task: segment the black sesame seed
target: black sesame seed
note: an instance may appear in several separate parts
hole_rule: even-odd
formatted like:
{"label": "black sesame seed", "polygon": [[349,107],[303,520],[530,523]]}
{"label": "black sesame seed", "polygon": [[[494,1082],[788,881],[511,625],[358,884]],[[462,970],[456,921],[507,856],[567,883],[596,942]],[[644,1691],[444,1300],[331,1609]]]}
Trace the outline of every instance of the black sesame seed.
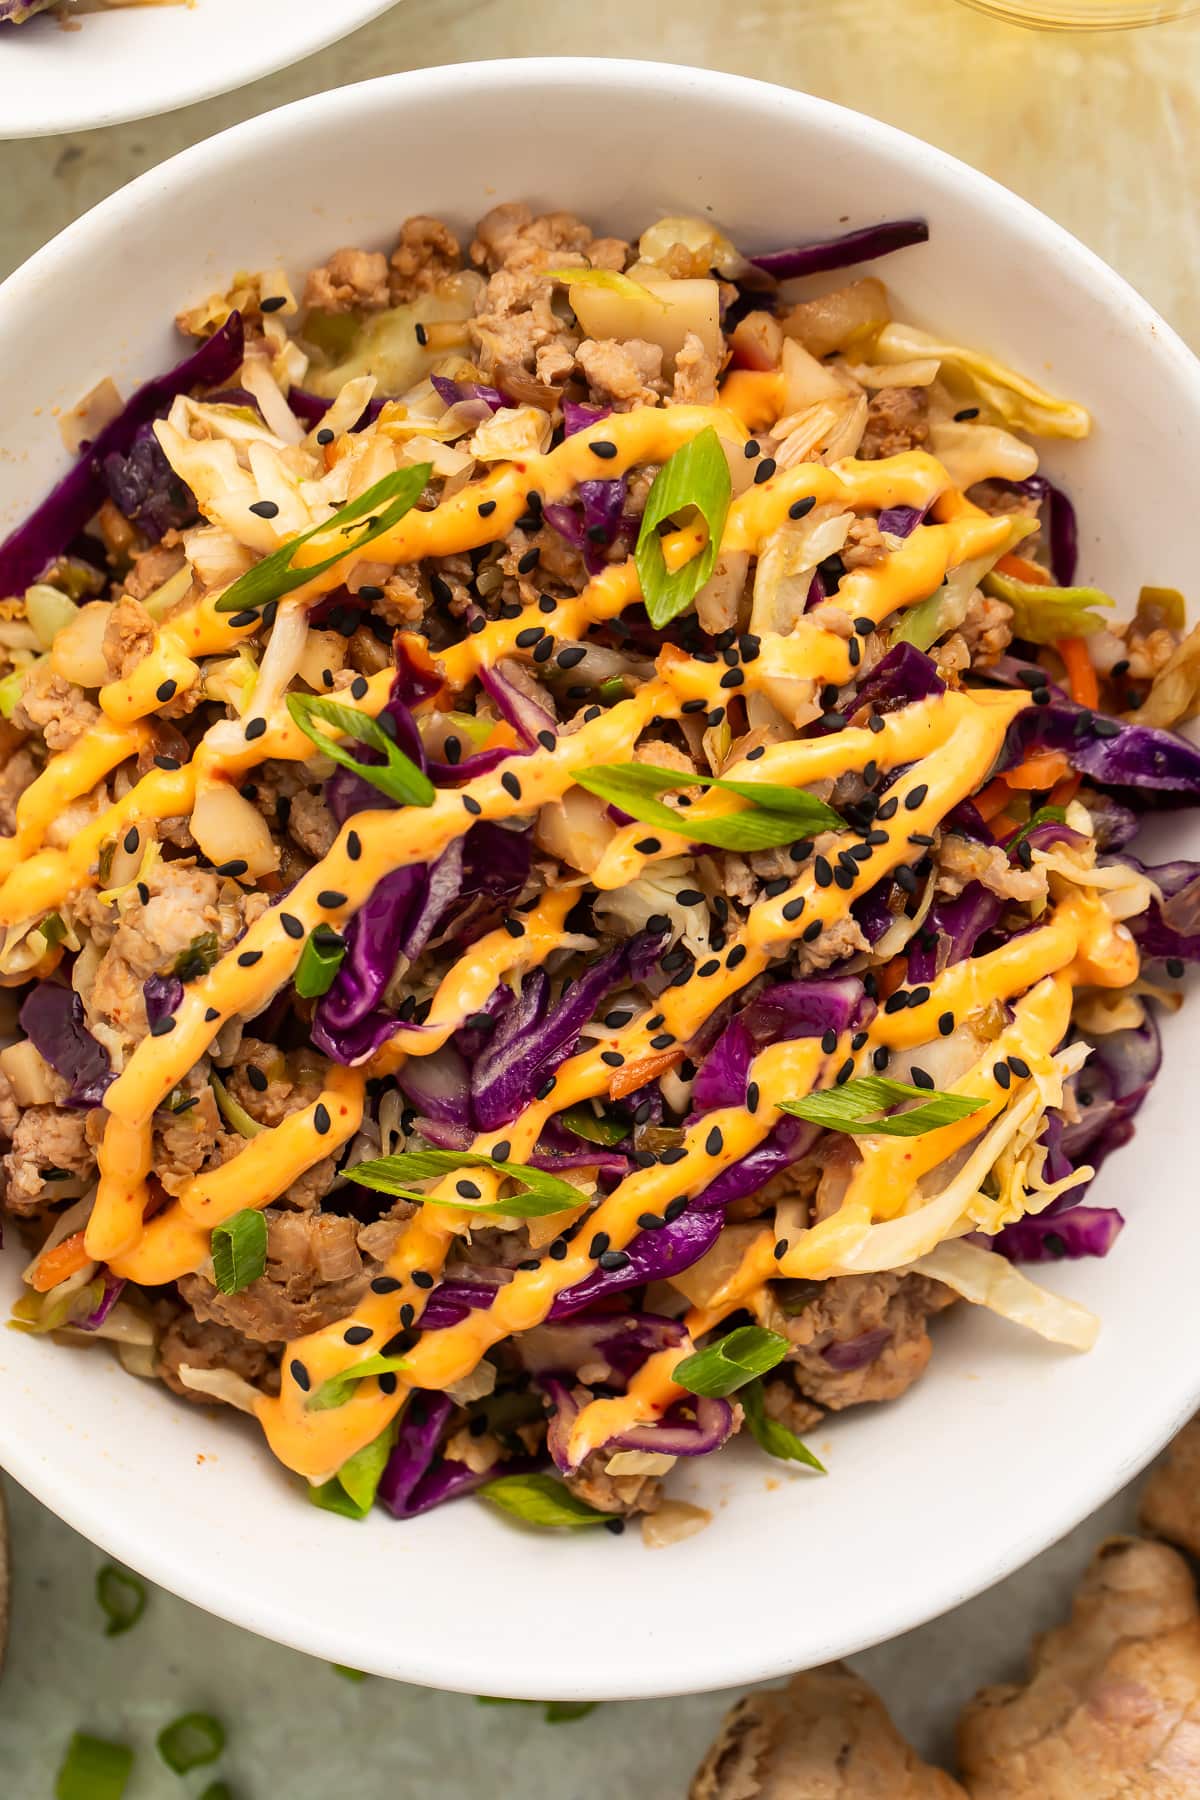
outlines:
{"label": "black sesame seed", "polygon": [[1096,736],[1102,739],[1110,739],[1119,734],[1121,727],[1119,721],[1096,714],[1093,720],[1093,729]]}
{"label": "black sesame seed", "polygon": [[835,1076],[835,1085],[844,1085],[853,1075],[855,1065],[854,1060],[851,1056],[840,1066]]}
{"label": "black sesame seed", "polygon": [[368,1342],[373,1335],[372,1329],[365,1326],[352,1326],[343,1333],[344,1340],[348,1345],[357,1346]]}
{"label": "black sesame seed", "polygon": [[673,1033],[665,1032],[654,1035],[650,1040],[650,1047],[655,1050],[663,1050],[669,1047],[676,1041]]}
{"label": "black sesame seed", "polygon": [[608,1066],[616,1068],[622,1066],[625,1060],[624,1056],[619,1052],[611,1050],[601,1051],[601,1060]]}
{"label": "black sesame seed", "polygon": [[157,1020],[150,1028],[151,1036],[158,1037],[169,1034],[175,1027],[176,1021],[173,1016],[167,1016]]}
{"label": "black sesame seed", "polygon": [[357,700],[361,700],[367,695],[369,684],[364,676],[358,675],[351,684],[350,691],[352,697]]}
{"label": "black sesame seed", "polygon": [[851,639],[848,644],[847,649],[849,661],[852,667],[858,667],[861,660],[861,647],[856,637]]}
{"label": "black sesame seed", "polygon": [[1122,658],[1112,665],[1110,672],[1111,677],[1115,679],[1119,679],[1123,677],[1128,673],[1130,666],[1130,661],[1126,658]]}
{"label": "black sesame seed", "polygon": [[216,871],[220,876],[237,877],[245,874],[249,868],[246,859],[236,858],[216,866]]}
{"label": "black sesame seed", "polygon": [[401,1306],[399,1315],[401,1324],[406,1330],[411,1328],[415,1320],[415,1309],[410,1303],[406,1303]]}
{"label": "black sesame seed", "polygon": [[744,672],[739,668],[729,668],[721,678],[719,686],[724,689],[735,689],[744,685],[745,679]]}
{"label": "black sesame seed", "polygon": [[643,839],[637,840],[634,847],[640,853],[647,855],[653,855],[660,851],[661,843],[659,839],[652,836]]}
{"label": "black sesame seed", "polygon": [[327,427],[323,427],[317,431],[316,440],[319,445],[326,446],[334,441],[335,437],[333,430]]}
{"label": "black sesame seed", "polygon": [[889,1014],[894,1014],[905,1009],[908,1005],[908,991],[903,989],[898,989],[886,998],[883,1010]]}
{"label": "black sesame seed", "polygon": [[913,1065],[910,1069],[911,1084],[924,1090],[932,1090],[934,1086],[933,1078],[924,1069]]}
{"label": "black sesame seed", "polygon": [[611,1535],[618,1536],[623,1535],[625,1531],[625,1519],[618,1517],[612,1517],[605,1520],[603,1528]]}
{"label": "black sesame seed", "polygon": [[177,690],[177,683],[172,679],[166,679],[156,688],[156,697],[159,702],[166,703],[173,698]]}
{"label": "black sesame seed", "polygon": [[999,1086],[1007,1091],[1011,1084],[1011,1072],[1006,1061],[1000,1060],[993,1065],[993,1074]]}
{"label": "black sesame seed", "polygon": [[323,1135],[327,1134],[331,1128],[331,1119],[327,1108],[323,1102],[318,1102],[314,1109],[313,1116],[313,1126],[317,1133]]}
{"label": "black sesame seed", "polygon": [[723,1135],[719,1127],[714,1126],[709,1132],[705,1141],[705,1151],[711,1156],[717,1156],[722,1152],[724,1145]]}
{"label": "black sesame seed", "polygon": [[1024,1059],[1017,1056],[1011,1056],[1008,1060],[1009,1066],[1014,1074],[1023,1079],[1029,1078],[1031,1074],[1030,1066]]}
{"label": "black sesame seed", "polygon": [[220,1016],[219,1010],[211,1006],[206,1009],[204,1017],[206,1023],[211,1023],[216,1021]]}
{"label": "black sesame seed", "polygon": [[904,804],[907,810],[911,811],[918,810],[928,795],[928,785],[922,783],[909,790],[904,799]]}
{"label": "black sesame seed", "polygon": [[626,1251],[609,1249],[601,1253],[596,1259],[600,1268],[606,1272],[618,1272],[630,1266],[631,1259]]}
{"label": "black sesame seed", "polygon": [[664,1164],[670,1166],[684,1159],[687,1153],[683,1146],[672,1146],[660,1154],[660,1161]]}
{"label": "black sesame seed", "polygon": [[264,1071],[252,1063],[246,1066],[246,1073],[250,1086],[258,1092],[265,1092],[269,1086],[268,1078]]}
{"label": "black sesame seed", "polygon": [[818,886],[825,888],[831,884],[833,877],[831,866],[826,856],[819,854],[814,859],[813,870],[814,878]]}
{"label": "black sesame seed", "polygon": [[609,440],[591,440],[589,447],[593,454],[602,460],[613,460],[618,454],[617,446]]}
{"label": "black sesame seed", "polygon": [[931,989],[926,985],[920,985],[909,990],[907,997],[908,1008],[916,1008],[926,1003],[931,998]]}
{"label": "black sesame seed", "polygon": [[792,519],[800,519],[813,509],[816,503],[816,497],[811,495],[802,498],[793,503],[788,510],[788,516]]}
{"label": "black sesame seed", "polygon": [[710,710],[707,715],[707,722],[710,728],[714,728],[720,725],[723,721],[725,717],[725,709],[722,705]]}
{"label": "black sesame seed", "polygon": [[305,1364],[297,1358],[293,1358],[289,1365],[289,1370],[298,1387],[304,1392],[308,1392],[311,1387],[311,1379]]}
{"label": "black sesame seed", "polygon": [[1026,839],[1022,839],[1017,847],[1016,854],[1018,862],[1024,870],[1029,871],[1032,867],[1032,848]]}
{"label": "black sesame seed", "polygon": [[831,1055],[836,1051],[838,1043],[838,1033],[831,1028],[824,1032],[821,1039],[821,1049],[824,1054]]}
{"label": "black sesame seed", "polygon": [[278,516],[279,508],[277,503],[269,499],[255,502],[249,506],[250,512],[264,519],[272,519]]}
{"label": "black sesame seed", "polygon": [[805,908],[805,897],[800,895],[785,903],[781,910],[782,917],[788,922],[793,922],[801,916]]}
{"label": "black sesame seed", "polygon": [[377,1294],[384,1295],[401,1290],[402,1283],[393,1276],[383,1275],[373,1279],[370,1284],[371,1290]]}
{"label": "black sesame seed", "polygon": [[583,660],[586,654],[586,646],[568,646],[558,652],[557,659],[558,666],[564,670],[568,670],[574,667]]}
{"label": "black sesame seed", "polygon": [[903,864],[894,871],[895,881],[907,894],[914,894],[918,885],[918,880],[913,868]]}
{"label": "black sesame seed", "polygon": [[505,771],[501,777],[501,785],[513,799],[520,800],[522,791],[518,777],[510,771]]}
{"label": "black sesame seed", "polygon": [[775,475],[777,465],[775,459],[765,456],[759,463],[754,474],[754,483],[757,485],[765,482]]}
{"label": "black sesame seed", "polygon": [[358,597],[369,602],[374,602],[384,598],[384,589],[374,584],[362,584],[357,591]]}
{"label": "black sesame seed", "polygon": [[317,902],[323,910],[337,910],[346,904],[347,896],[340,890],[326,889],[318,891]]}
{"label": "black sesame seed", "polygon": [[479,801],[469,794],[462,794],[462,803],[465,810],[473,816],[479,816],[482,812],[482,807]]}
{"label": "black sesame seed", "polygon": [[1167,957],[1164,965],[1166,973],[1171,979],[1180,979],[1184,975],[1185,966],[1181,958],[1175,957]]}
{"label": "black sesame seed", "polygon": [[760,454],[760,446],[757,440],[750,438],[744,446],[744,455],[747,460],[751,460]]}
{"label": "black sesame seed", "polygon": [[720,967],[719,961],[716,958],[707,960],[697,968],[696,972],[699,977],[703,978],[707,978],[717,973]]}
{"label": "black sesame seed", "polygon": [[686,1210],[688,1203],[687,1196],[680,1195],[670,1201],[664,1210],[664,1215],[668,1223],[672,1222]]}
{"label": "black sesame seed", "polygon": [[819,720],[820,724],[830,730],[841,730],[846,726],[847,721],[844,715],[835,709],[832,708],[822,713]]}
{"label": "black sesame seed", "polygon": [[254,609],[245,609],[237,613],[231,618],[230,623],[233,627],[242,628],[256,624],[258,620],[258,612]]}
{"label": "black sesame seed", "polygon": [[875,628],[875,621],[865,615],[854,618],[853,625],[855,632],[861,635],[869,635]]}
{"label": "black sesame seed", "polygon": [[489,517],[496,511],[496,500],[487,500],[478,504],[477,509],[478,515],[484,518]]}
{"label": "black sesame seed", "polygon": [[660,1215],[649,1212],[644,1212],[638,1216],[637,1223],[640,1229],[654,1231],[662,1228],[665,1224],[665,1219]]}
{"label": "black sesame seed", "polygon": [[813,919],[802,934],[803,941],[810,943],[815,942],[820,935],[824,925],[820,919]]}
{"label": "black sesame seed", "polygon": [[[155,755],[154,760],[155,766],[164,771],[171,772],[178,770],[181,766],[179,759],[165,755]],[[248,729],[246,735],[250,735]]]}
{"label": "black sesame seed", "polygon": [[305,936],[305,928],[301,921],[289,913],[280,912],[280,921],[287,935],[294,940],[299,940]]}
{"label": "black sesame seed", "polygon": [[549,1246],[548,1254],[551,1259],[558,1262],[566,1259],[568,1252],[568,1243],[563,1237],[559,1237]]}
{"label": "black sesame seed", "polygon": [[938,1030],[942,1036],[950,1036],[955,1028],[955,1020],[952,1012],[946,1011],[938,1018]]}
{"label": "black sesame seed", "polygon": [[888,1047],[881,1045],[874,1050],[872,1058],[873,1065],[878,1072],[886,1068],[890,1059],[890,1051]]}
{"label": "black sesame seed", "polygon": [[481,616],[471,618],[467,629],[473,634],[481,634],[486,628],[486,620]]}
{"label": "black sesame seed", "polygon": [[751,1081],[748,1085],[746,1093],[746,1108],[752,1114],[756,1112],[759,1104],[760,1092],[757,1082]]}
{"label": "black sesame seed", "polygon": [[781,1261],[787,1253],[789,1246],[789,1240],[785,1238],[781,1238],[775,1242],[773,1249],[773,1256],[776,1261]]}
{"label": "black sesame seed", "polygon": [[262,951],[248,950],[238,954],[237,959],[238,966],[250,968],[254,966],[262,959]]}
{"label": "black sesame seed", "polygon": [[1049,704],[1051,697],[1049,686],[1041,686],[1032,690],[1031,698],[1034,704],[1038,706],[1044,706]]}
{"label": "black sesame seed", "polygon": [[956,422],[962,422],[974,419],[979,416],[980,409],[977,407],[968,407],[960,410],[953,415]]}
{"label": "black sesame seed", "polygon": [[478,1200],[482,1197],[481,1190],[478,1185],[469,1179],[464,1177],[456,1182],[456,1191],[461,1197],[471,1200]]}

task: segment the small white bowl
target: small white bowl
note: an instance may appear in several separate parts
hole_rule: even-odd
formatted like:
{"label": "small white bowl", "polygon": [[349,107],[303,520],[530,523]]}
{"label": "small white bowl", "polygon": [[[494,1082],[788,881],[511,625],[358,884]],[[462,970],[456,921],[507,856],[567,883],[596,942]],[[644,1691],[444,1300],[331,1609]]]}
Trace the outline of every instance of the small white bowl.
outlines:
{"label": "small white bowl", "polygon": [[[1190,1011],[1166,1022],[1167,1059],[1133,1143],[1106,1167],[1095,1196],[1126,1211],[1129,1225],[1109,1259],[1052,1268],[1049,1283],[1096,1308],[1105,1328],[1090,1356],[1058,1352],[965,1305],[936,1323],[933,1367],[903,1402],[834,1420],[813,1435],[830,1477],[791,1472],[740,1441],[698,1471],[684,1491],[713,1508],[711,1527],[668,1551],[645,1551],[637,1534],[530,1535],[469,1500],[403,1525],[380,1513],[358,1526],[310,1507],[243,1420],[198,1410],[122,1373],[108,1357],[0,1331],[0,1458],[18,1480],[106,1550],[192,1601],[256,1631],[346,1665],[441,1687],[508,1696],[612,1698],[670,1694],[765,1678],[854,1651],[915,1625],[996,1581],[1064,1533],[1144,1464],[1195,1405],[1200,1389],[1200,1211],[1196,1199]],[[1098,429],[1087,445],[1056,448],[1049,465],[1081,506],[1083,578],[1098,579],[1128,607],[1142,582],[1184,587],[1195,578],[1192,480],[1200,458],[1200,366],[1136,294],[1077,242],[1006,190],[914,139],[817,99],[723,75],[628,62],[536,60],[421,71],[319,96],[242,125],[150,172],[75,224],[0,288],[0,466],[6,468],[0,530],[8,530],[65,466],[53,412],[110,372],[126,386],[177,356],[170,318],[240,268],[285,262],[299,272],[341,244],[385,244],[406,213],[425,210],[466,226],[502,197],[574,209],[599,228],[633,232],[663,212],[709,213],[750,251],[913,213],[929,218],[932,241],[881,264],[902,314],[999,354],[1095,409]],[[18,1292],[13,1230],[0,1269],[0,1305]],[[1181,825],[1169,840],[1195,853],[1200,832]]]}
{"label": "small white bowl", "polygon": [[39,15],[19,26],[0,25],[0,140],[81,131],[168,112],[233,90],[298,61],[347,35],[388,9],[397,0],[185,0],[159,5],[143,0],[113,10],[75,15]]}

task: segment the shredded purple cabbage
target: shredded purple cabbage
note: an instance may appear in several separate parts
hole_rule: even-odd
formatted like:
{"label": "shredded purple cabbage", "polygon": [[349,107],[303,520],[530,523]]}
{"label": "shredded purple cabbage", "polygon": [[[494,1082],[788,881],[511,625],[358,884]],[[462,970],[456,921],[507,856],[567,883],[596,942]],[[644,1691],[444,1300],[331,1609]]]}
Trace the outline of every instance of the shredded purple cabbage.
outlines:
{"label": "shredded purple cabbage", "polygon": [[781,281],[847,267],[884,256],[901,249],[929,241],[929,228],[924,220],[915,218],[882,223],[855,230],[834,238],[812,241],[803,245],[767,253],[750,259],[754,266]]}
{"label": "shredded purple cabbage", "polygon": [[73,990],[53,981],[40,981],[23,1001],[19,1016],[21,1029],[47,1063],[64,1079],[72,1084],[65,1105],[84,1108],[98,1107],[114,1077],[106,1051],[85,1027],[82,1000]]}
{"label": "shredded purple cabbage", "polygon": [[[131,483],[144,477],[150,483],[151,465],[144,452],[136,453],[134,474],[124,472],[143,427],[166,413],[177,396],[198,389],[217,387],[229,380],[240,367],[245,350],[242,317],[235,311],[217,332],[173,369],[138,388],[119,414],[80,456],[71,470],[0,547],[0,592],[19,595],[68,550],[107,497],[106,471],[110,458],[120,458],[121,479]],[[149,502],[155,518],[170,499],[161,483],[152,496],[148,485],[142,504]]]}

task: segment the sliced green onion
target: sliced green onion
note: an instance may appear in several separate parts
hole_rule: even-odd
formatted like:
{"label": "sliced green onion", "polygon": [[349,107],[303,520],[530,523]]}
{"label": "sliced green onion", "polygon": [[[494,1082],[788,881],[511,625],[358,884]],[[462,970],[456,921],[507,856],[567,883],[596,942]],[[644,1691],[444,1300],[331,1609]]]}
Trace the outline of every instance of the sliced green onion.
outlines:
{"label": "sliced green onion", "polygon": [[611,1146],[624,1140],[630,1135],[631,1126],[619,1120],[596,1116],[586,1104],[567,1109],[558,1116],[558,1121],[575,1136],[597,1145]]}
{"label": "sliced green onion", "polygon": [[96,1577],[96,1598],[107,1619],[105,1634],[110,1637],[120,1635],[135,1626],[145,1610],[147,1595],[145,1584],[135,1576],[111,1564],[99,1568]]}
{"label": "sliced green onion", "polygon": [[[710,426],[672,455],[659,471],[648,496],[635,553],[635,561],[645,604],[652,624],[659,630],[684,611],[713,572],[732,495],[732,483],[725,455],[715,430]],[[658,530],[660,524],[689,509],[696,509],[705,520],[709,538],[704,548],[672,574],[667,568]]]}
{"label": "sliced green onion", "polygon": [[376,1438],[347,1460],[332,1479],[319,1487],[309,1486],[309,1498],[316,1505],[357,1521],[365,1518],[373,1505],[378,1487],[396,1439],[398,1422],[393,1419]]}
{"label": "sliced green onion", "polygon": [[240,1292],[262,1276],[266,1266],[267,1244],[267,1223],[262,1213],[255,1209],[244,1209],[213,1228],[211,1243],[214,1281],[220,1291],[227,1294]]}
{"label": "sliced green onion", "polygon": [[156,1739],[159,1754],[170,1769],[180,1775],[213,1762],[219,1757],[225,1745],[225,1731],[219,1721],[210,1714],[194,1712],[182,1716],[164,1728]]}
{"label": "sliced green onion", "polygon": [[768,1372],[784,1359],[790,1347],[789,1340],[758,1325],[737,1328],[704,1349],[682,1360],[672,1372],[672,1379],[690,1392],[703,1397],[724,1397],[740,1389],[756,1377]]}
{"label": "sliced green onion", "polygon": [[1097,589],[1089,587],[1062,587],[1027,582],[992,570],[981,582],[985,592],[1008,603],[1013,608],[1013,629],[1016,636],[1032,643],[1051,644],[1063,637],[1088,635],[1104,627],[1105,621],[1093,609],[1113,608],[1113,598]]}
{"label": "sliced green onion", "polygon": [[[523,1164],[504,1162],[476,1153],[432,1150],[399,1154],[368,1161],[348,1168],[345,1175],[372,1190],[421,1203],[454,1206],[480,1215],[528,1218],[541,1217],[587,1204],[587,1197],[582,1191],[559,1178]],[[491,1203],[457,1192],[453,1198],[436,1200],[410,1184],[416,1181],[438,1177],[455,1171],[486,1168],[521,1183],[515,1192]]]}
{"label": "sliced green onion", "polygon": [[542,271],[543,279],[567,285],[607,290],[630,300],[649,301],[661,310],[667,310],[668,304],[666,299],[624,273],[607,269],[581,267]]}
{"label": "sliced green onion", "polygon": [[330,1665],[331,1669],[341,1677],[353,1683],[361,1683],[367,1679],[366,1672],[344,1665],[335,1663]]}
{"label": "sliced green onion", "polygon": [[[216,602],[216,610],[223,613],[257,609],[307,583],[352,554],[357,554],[395,525],[415,504],[432,474],[432,465],[425,463],[392,472],[336,512],[330,519],[297,536],[237,578]],[[297,548],[313,539],[338,532],[347,540],[328,557],[297,570],[291,566]]]}
{"label": "sliced green onion", "polygon": [[614,675],[605,679],[597,690],[599,699],[606,704],[613,704],[626,698],[628,691],[624,677],[619,675]]}
{"label": "sliced green onion", "polygon": [[[575,770],[575,783],[646,824],[672,832],[690,841],[707,843],[732,851],[750,852],[790,844],[796,839],[843,827],[844,821],[834,810],[805,791],[776,784],[735,780],[669,770],[658,766],[632,762]],[[689,810],[668,808],[656,795],[695,784],[730,792],[750,802],[750,810],[714,818],[694,817]]]}
{"label": "sliced green onion", "polygon": [[478,1491],[480,1495],[522,1523],[546,1529],[583,1527],[607,1523],[612,1515],[601,1512],[575,1496],[563,1483],[546,1474],[534,1473],[499,1477],[483,1485]]}
{"label": "sliced green onion", "polygon": [[[376,1354],[355,1365],[347,1371],[324,1382],[307,1401],[307,1410],[327,1410],[343,1405],[351,1396],[357,1383],[364,1379],[390,1373],[400,1373],[409,1367],[404,1356]],[[340,1481],[351,1465],[345,1463],[335,1479]],[[367,1454],[365,1450],[356,1454],[361,1456]]]}
{"label": "sliced green onion", "polygon": [[[290,693],[287,697],[287,707],[292,720],[321,753],[358,775],[398,803],[427,807],[433,804],[436,794],[433,784],[397,746],[373,717],[327,698]],[[319,723],[330,725],[343,734],[382,753],[386,759],[383,765],[371,765],[362,762],[317,727]]]}
{"label": "sliced green onion", "polygon": [[753,1381],[741,1390],[741,1401],[747,1426],[755,1440],[766,1453],[778,1459],[796,1461],[823,1474],[828,1473],[824,1465],[793,1431],[766,1413],[761,1377]]}
{"label": "sliced green onion", "polygon": [[100,1739],[84,1732],[75,1732],[71,1738],[65,1759],[58,1772],[55,1790],[56,1800],[122,1800],[133,1765],[134,1753],[127,1746]]}
{"label": "sliced green onion", "polygon": [[64,941],[68,934],[68,927],[59,912],[52,912],[43,919],[39,928],[48,948],[54,948]]}
{"label": "sliced green onion", "polygon": [[59,588],[43,583],[36,583],[25,590],[24,600],[26,617],[42,648],[48,651],[52,646],[58,632],[73,622],[79,615],[79,609],[75,602]]}
{"label": "sliced green onion", "polygon": [[197,935],[176,957],[173,966],[173,974],[185,983],[199,978],[209,972],[218,960],[219,950],[219,938],[214,930]]}
{"label": "sliced green onion", "polygon": [[0,680],[0,717],[11,720],[21,696],[26,676],[31,668],[47,659],[40,657],[24,668],[16,668]]}
{"label": "sliced green onion", "polygon": [[227,1123],[244,1138],[251,1138],[263,1131],[264,1126],[253,1117],[229,1091],[219,1076],[214,1072],[210,1072],[209,1079],[218,1108]]}
{"label": "sliced green onion", "polygon": [[547,1724],[570,1722],[586,1717],[596,1709],[598,1703],[593,1701],[550,1701],[546,1703],[544,1717]]}
{"label": "sliced green onion", "polygon": [[346,944],[339,934],[326,924],[319,924],[307,938],[295,975],[295,989],[300,998],[317,998],[325,994],[332,985],[346,953]]}
{"label": "sliced green onion", "polygon": [[[807,1096],[799,1101],[778,1101],[779,1110],[829,1129],[849,1133],[903,1137],[918,1136],[966,1118],[986,1105],[986,1101],[917,1087],[882,1076],[865,1076]],[[884,1109],[910,1097],[924,1103],[903,1113],[882,1116]]]}

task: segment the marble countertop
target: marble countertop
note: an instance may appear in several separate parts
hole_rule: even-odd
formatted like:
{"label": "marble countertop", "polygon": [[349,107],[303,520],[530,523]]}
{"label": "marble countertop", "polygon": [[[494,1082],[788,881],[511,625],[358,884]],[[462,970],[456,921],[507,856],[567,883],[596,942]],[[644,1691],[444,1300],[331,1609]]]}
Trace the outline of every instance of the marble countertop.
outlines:
{"label": "marble countertop", "polygon": [[[1200,151],[1200,18],[1132,34],[1037,35],[991,21],[948,0],[702,0],[609,0],[602,10],[567,0],[405,0],[389,14],[323,54],[239,93],[165,117],[94,133],[0,145],[0,274],[6,273],[89,205],[175,151],[246,117],[320,89],[408,67],[536,53],[635,56],[707,65],[799,86],[898,124],[974,164],[1042,207],[1122,271],[1193,345],[1200,348],[1200,223],[1191,199]],[[364,1800],[464,1800],[480,1791],[520,1800],[679,1800],[729,1696],[611,1706],[569,1725],[548,1726],[532,1707],[480,1707],[472,1699],[367,1681],[352,1683],[322,1664],[264,1643],[157,1592],[133,1633],[108,1641],[92,1593],[100,1555],[9,1483],[15,1567],[13,1642],[0,1693],[0,1785],[7,1800],[49,1797],[68,1734],[77,1726],[128,1740],[140,1753],[127,1800],[164,1800],[205,1787],[194,1775],[185,1789],[153,1754],[154,1733],[184,1710],[211,1710],[227,1723],[230,1744],[221,1769],[238,1800],[322,1800],[342,1789]],[[946,1751],[956,1710],[978,1684],[1018,1670],[1030,1635],[1055,1619],[1097,1539],[1133,1517],[1128,1493],[1005,1584],[928,1626],[855,1659],[927,1752]]]}

